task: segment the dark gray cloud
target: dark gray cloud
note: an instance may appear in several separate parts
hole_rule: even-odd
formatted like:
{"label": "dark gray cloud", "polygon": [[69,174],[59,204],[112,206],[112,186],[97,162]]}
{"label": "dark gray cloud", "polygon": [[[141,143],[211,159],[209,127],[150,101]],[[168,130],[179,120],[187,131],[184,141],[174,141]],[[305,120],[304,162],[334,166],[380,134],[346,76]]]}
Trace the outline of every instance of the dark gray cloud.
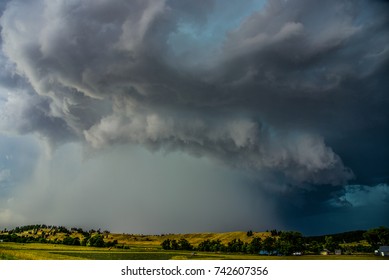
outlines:
{"label": "dark gray cloud", "polygon": [[[372,185],[387,182],[388,174],[389,142],[388,115],[389,34],[388,1],[280,1],[232,1],[220,12],[222,1],[136,1],[13,1],[8,3],[1,18],[1,39],[2,45],[0,81],[2,85],[0,123],[3,131],[16,131],[20,133],[37,133],[47,139],[53,146],[70,141],[78,141],[97,149],[116,144],[140,144],[152,150],[181,151],[197,156],[206,156],[237,168],[244,168],[256,173],[258,185],[269,186],[277,191],[294,187],[306,203],[311,195],[322,202],[329,201],[331,192],[338,191],[349,182]],[[315,190],[317,185],[328,189],[321,196]]]}

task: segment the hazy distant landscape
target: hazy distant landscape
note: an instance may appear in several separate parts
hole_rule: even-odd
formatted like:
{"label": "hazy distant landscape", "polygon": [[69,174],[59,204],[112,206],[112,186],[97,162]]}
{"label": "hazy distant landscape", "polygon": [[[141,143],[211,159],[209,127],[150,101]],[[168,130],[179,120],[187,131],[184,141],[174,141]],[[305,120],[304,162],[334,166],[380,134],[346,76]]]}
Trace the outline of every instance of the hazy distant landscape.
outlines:
{"label": "hazy distant landscape", "polygon": [[313,236],[303,237],[300,232],[271,230],[264,232],[254,232],[250,230],[246,232],[203,233],[147,235],[118,233],[112,233],[108,231],[94,230],[85,231],[80,228],[74,228],[68,229],[62,226],[30,225],[9,230],[5,229],[0,232],[0,259],[8,260],[17,259],[56,259],[60,260],[71,259],[99,259],[103,260],[148,259],[154,260],[167,259],[283,259],[311,259],[315,260],[336,259],[342,260],[371,259],[389,259],[373,254],[380,245],[389,244],[389,229],[384,227],[375,228],[367,231],[362,230],[321,236]]}

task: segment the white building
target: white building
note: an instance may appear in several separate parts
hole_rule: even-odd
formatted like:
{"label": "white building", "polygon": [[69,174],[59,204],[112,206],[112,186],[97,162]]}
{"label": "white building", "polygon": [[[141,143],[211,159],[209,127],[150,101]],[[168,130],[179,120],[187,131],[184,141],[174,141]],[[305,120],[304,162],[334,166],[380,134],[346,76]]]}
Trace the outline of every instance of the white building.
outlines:
{"label": "white building", "polygon": [[384,256],[389,256],[389,246],[380,246],[378,250],[375,250],[375,254],[377,255]]}

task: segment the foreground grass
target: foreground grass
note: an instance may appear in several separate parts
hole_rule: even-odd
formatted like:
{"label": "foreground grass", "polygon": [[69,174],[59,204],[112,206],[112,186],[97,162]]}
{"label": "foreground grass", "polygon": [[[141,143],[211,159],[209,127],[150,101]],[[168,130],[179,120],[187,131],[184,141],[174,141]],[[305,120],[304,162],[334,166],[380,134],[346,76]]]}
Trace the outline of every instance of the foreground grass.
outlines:
{"label": "foreground grass", "polygon": [[216,253],[200,252],[193,253],[186,251],[164,251],[158,246],[151,245],[147,246],[136,245],[125,250],[121,249],[95,248],[79,246],[72,246],[34,243],[29,244],[9,243],[0,243],[0,260],[169,260],[173,259],[178,260],[190,259],[215,260],[304,260],[382,260],[385,258],[374,256],[373,254],[359,255],[342,255],[338,256],[334,255],[324,256],[315,255],[295,256],[265,256],[242,254]]}

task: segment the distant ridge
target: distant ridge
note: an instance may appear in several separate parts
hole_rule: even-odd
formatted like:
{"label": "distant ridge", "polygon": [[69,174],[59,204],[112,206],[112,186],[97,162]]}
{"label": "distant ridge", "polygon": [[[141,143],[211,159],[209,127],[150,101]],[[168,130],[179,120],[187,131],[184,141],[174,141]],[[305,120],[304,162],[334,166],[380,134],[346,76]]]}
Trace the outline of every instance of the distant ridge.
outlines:
{"label": "distant ridge", "polygon": [[[127,233],[112,233],[106,230],[102,231],[101,229],[96,230],[92,229],[88,230],[83,230],[82,228],[48,225],[38,224],[36,225],[28,225],[16,227],[13,229],[3,229],[0,233],[13,233],[29,237],[45,236],[49,241],[61,240],[67,236],[82,238],[85,235],[98,233],[104,235],[106,239],[113,239],[123,244],[144,243],[159,244],[164,240],[168,238],[178,240],[182,238],[187,239],[191,244],[196,245],[207,239],[212,241],[219,240],[225,244],[234,239],[239,239],[245,242],[249,242],[256,237],[263,239],[269,236],[278,236],[282,231],[273,230],[264,232],[258,232],[252,231],[244,232],[240,231],[226,232],[218,232],[180,233],[168,233],[156,235],[135,234]],[[339,233],[322,235],[308,236],[304,236],[304,239],[308,242],[315,241],[320,242],[324,242],[326,236],[331,236],[336,243],[348,243],[357,242],[364,239],[363,235],[368,231],[364,230],[356,230]]]}

